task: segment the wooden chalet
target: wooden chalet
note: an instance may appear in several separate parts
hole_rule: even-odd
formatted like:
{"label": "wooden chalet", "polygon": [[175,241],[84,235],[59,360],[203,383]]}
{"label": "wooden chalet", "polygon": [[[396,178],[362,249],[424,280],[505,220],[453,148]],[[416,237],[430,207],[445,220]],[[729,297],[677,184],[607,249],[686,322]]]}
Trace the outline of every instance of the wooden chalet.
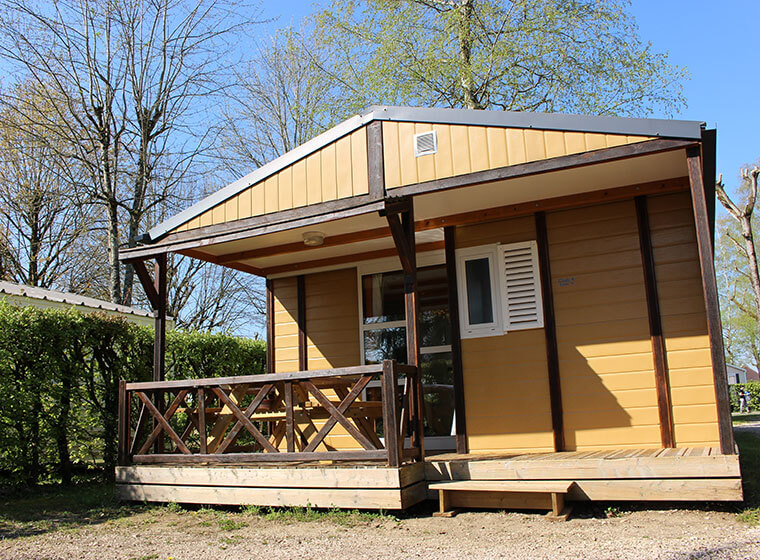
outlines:
{"label": "wooden chalet", "polygon": [[[698,122],[485,111],[373,107],[267,164],[147,232],[140,247],[123,251],[123,261],[133,264],[156,312],[155,381],[121,385],[119,494],[125,499],[199,503],[404,508],[440,492],[442,510],[463,506],[562,509],[562,500],[742,500],[741,477],[732,431],[713,257],[715,133]],[[267,375],[163,381],[167,253],[177,253],[264,277],[267,291]]]}

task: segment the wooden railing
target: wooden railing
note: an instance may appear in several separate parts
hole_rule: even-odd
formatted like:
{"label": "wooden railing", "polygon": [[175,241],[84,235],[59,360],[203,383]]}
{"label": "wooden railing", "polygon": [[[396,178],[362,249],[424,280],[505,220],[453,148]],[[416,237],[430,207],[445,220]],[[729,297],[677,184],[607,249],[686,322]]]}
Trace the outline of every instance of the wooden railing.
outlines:
{"label": "wooden railing", "polygon": [[[119,406],[119,463],[236,462],[346,460],[385,460],[389,466],[397,466],[408,460],[419,460],[424,455],[421,387],[418,368],[388,360],[381,364],[316,371],[156,382],[120,383]],[[327,437],[338,424],[342,429],[341,446],[331,445]],[[379,387],[371,387],[372,380],[380,380]]]}

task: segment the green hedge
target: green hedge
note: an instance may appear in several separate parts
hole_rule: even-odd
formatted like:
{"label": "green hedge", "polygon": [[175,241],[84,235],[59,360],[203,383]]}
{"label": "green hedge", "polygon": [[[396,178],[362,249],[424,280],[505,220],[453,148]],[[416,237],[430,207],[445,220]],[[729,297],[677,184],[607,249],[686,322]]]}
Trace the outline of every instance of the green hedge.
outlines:
{"label": "green hedge", "polygon": [[[18,308],[0,301],[0,454],[0,478],[2,482],[34,484],[47,479],[69,482],[78,469],[94,468],[110,478],[116,461],[117,391],[120,378],[130,381],[151,380],[152,373],[153,330],[107,314],[85,314],[72,310]],[[223,334],[170,331],[167,335],[167,378],[208,377],[263,373],[265,361],[265,345],[263,341],[238,338]]]}

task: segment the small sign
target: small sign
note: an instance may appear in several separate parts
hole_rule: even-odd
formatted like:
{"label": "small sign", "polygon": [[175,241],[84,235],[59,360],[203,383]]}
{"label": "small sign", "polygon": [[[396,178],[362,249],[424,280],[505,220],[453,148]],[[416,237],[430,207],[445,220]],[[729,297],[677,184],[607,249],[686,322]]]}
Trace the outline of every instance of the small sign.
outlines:
{"label": "small sign", "polygon": [[566,277],[564,278],[559,278],[558,281],[558,285],[561,287],[566,287],[573,286],[574,284],[574,277]]}

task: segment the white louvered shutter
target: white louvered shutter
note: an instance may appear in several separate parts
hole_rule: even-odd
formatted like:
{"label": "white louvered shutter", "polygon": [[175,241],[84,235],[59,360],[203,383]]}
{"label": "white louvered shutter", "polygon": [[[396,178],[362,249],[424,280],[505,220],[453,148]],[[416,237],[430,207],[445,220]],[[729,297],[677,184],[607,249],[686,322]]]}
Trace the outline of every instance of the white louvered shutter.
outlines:
{"label": "white louvered shutter", "polygon": [[535,241],[530,241],[505,245],[501,246],[502,270],[502,285],[504,320],[504,327],[506,331],[543,327],[543,312],[537,246]]}

